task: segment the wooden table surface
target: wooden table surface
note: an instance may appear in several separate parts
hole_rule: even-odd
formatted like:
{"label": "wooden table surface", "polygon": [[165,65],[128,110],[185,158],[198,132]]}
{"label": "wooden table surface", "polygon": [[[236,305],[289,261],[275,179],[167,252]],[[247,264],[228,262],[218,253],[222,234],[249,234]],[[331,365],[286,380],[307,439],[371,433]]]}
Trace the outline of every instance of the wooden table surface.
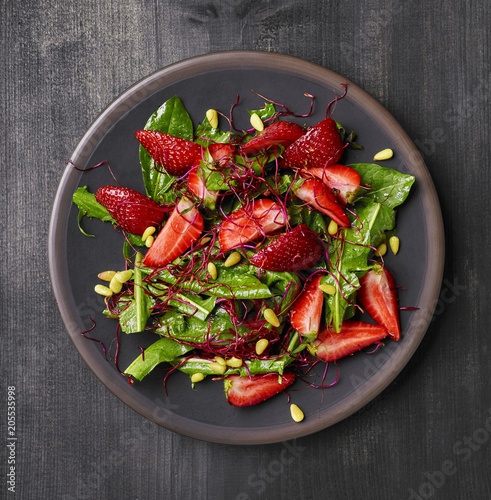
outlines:
{"label": "wooden table surface", "polygon": [[[1,43],[1,227],[3,255],[1,262],[1,427],[2,437],[0,498],[14,498],[9,487],[22,499],[227,499],[483,499],[491,499],[491,360],[490,164],[490,8],[484,0],[433,2],[387,0],[352,2],[301,0],[240,1],[156,0],[135,1],[82,0],[78,2],[25,0],[0,3]],[[368,91],[395,116],[421,151],[438,191],[446,230],[445,273],[436,314],[421,345],[403,371],[387,389],[355,415],[319,433],[283,443],[245,447],[207,443],[178,435],[151,423],[118,400],[95,378],[70,341],[53,298],[47,260],[48,228],[54,196],[68,158],[90,124],[109,103],[134,82],[171,63],[200,54],[231,49],[269,51],[293,55],[338,72]],[[15,386],[16,441],[8,441],[8,393]]]}

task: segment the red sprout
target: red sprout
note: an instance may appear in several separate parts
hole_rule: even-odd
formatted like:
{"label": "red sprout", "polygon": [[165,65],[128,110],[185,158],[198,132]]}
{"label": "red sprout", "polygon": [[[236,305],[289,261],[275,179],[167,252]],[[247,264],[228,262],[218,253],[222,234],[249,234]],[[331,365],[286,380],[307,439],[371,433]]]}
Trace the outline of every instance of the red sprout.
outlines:
{"label": "red sprout", "polygon": [[102,348],[104,356],[105,357],[106,357],[106,353],[107,351],[104,343],[100,340],[93,337],[87,335],[87,332],[88,333],[95,329],[96,325],[95,321],[90,315],[88,319],[92,322],[92,326],[86,330],[80,333],[81,336],[89,340],[94,341],[100,344]]}
{"label": "red sprout", "polygon": [[112,170],[110,166],[110,164],[108,160],[104,160],[95,165],[84,168],[81,168],[75,165],[72,161],[73,160],[69,160],[69,163],[77,170],[81,172],[86,172],[97,169],[103,166],[106,166],[112,177],[119,185],[122,185],[117,179]]}
{"label": "red sprout", "polygon": [[297,114],[290,110],[286,105],[282,104],[270,99],[263,96],[253,89],[252,92],[262,99],[276,106],[280,107],[284,109],[284,111],[280,111],[276,113],[272,118],[272,120],[280,116],[292,116],[301,118],[305,118],[311,116],[315,99],[315,96],[309,93],[304,93],[304,97],[311,99],[309,111],[303,114]]}
{"label": "red sprout", "polygon": [[326,118],[330,118],[330,113],[331,107],[337,103],[338,101],[342,99],[347,95],[348,85],[347,83],[341,83],[341,87],[343,87],[344,91],[342,95],[336,97],[328,103],[326,110]]}

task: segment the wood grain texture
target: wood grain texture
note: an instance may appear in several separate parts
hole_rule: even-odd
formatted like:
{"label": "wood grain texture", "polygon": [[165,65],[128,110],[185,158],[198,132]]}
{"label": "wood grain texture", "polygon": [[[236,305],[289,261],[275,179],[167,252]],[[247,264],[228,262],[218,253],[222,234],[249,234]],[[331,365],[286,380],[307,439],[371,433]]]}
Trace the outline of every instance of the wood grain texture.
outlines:
{"label": "wood grain texture", "polygon": [[[491,203],[490,88],[490,10],[486,1],[436,3],[398,0],[316,2],[312,0],[229,1],[217,2],[153,0],[54,2],[28,1],[0,3],[1,43],[1,225],[4,255],[0,265],[2,338],[2,437],[5,441],[6,386],[17,386],[17,495],[24,499],[217,499],[236,500],[259,499],[480,499],[491,498],[491,409],[490,376],[491,324],[489,310],[491,267],[489,256]],[[445,277],[436,316],[419,350],[398,378],[379,397],[349,419],[312,437],[267,446],[237,447],[200,442],[157,427],[127,408],[102,386],[79,357],[66,334],[52,296],[47,265],[47,232],[54,194],[69,156],[89,125],[110,102],[134,82],[167,64],[199,54],[230,49],[264,50],[295,55],[337,71],[367,90],[393,113],[422,151],[438,191],[445,220],[447,249]],[[4,479],[0,496],[8,498]],[[0,462],[7,456],[4,445]]]}

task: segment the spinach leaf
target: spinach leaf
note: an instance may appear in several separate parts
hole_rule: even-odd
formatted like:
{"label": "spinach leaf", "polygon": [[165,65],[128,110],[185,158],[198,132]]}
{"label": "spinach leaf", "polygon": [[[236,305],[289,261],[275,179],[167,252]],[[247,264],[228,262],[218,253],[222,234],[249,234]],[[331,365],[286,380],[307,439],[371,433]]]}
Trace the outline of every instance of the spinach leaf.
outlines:
{"label": "spinach leaf", "polygon": [[196,276],[192,279],[185,281],[179,281],[179,277],[173,274],[168,269],[162,269],[155,278],[171,285],[178,283],[181,290],[187,290],[204,295],[224,298],[247,299],[257,299],[270,298],[272,294],[268,287],[257,278],[257,269],[253,266],[245,264],[240,264],[227,268],[222,262],[216,261],[215,264],[218,271],[218,275],[217,279],[210,282],[206,277],[206,273]]}
{"label": "spinach leaf", "polygon": [[141,253],[137,252],[135,262],[133,277],[134,287],[133,296],[130,300],[129,304],[120,312],[119,319],[122,331],[128,334],[133,333],[138,333],[144,331],[153,306],[155,302],[153,298],[147,294],[143,288],[143,275],[141,269],[141,264],[143,257]]}
{"label": "spinach leaf", "polygon": [[273,117],[277,111],[272,103],[265,103],[265,105],[261,108],[253,110],[254,109],[248,110],[249,115],[257,114],[261,119],[263,121]]}
{"label": "spinach leaf", "polygon": [[116,223],[105,207],[98,203],[95,197],[95,194],[88,191],[87,186],[80,186],[74,193],[72,199],[75,205],[79,208],[81,216],[85,216],[98,219],[102,221],[108,221],[114,224]]}
{"label": "spinach leaf", "polygon": [[155,331],[159,334],[167,337],[186,342],[192,342],[198,344],[202,344],[208,339],[214,337],[221,340],[233,338],[235,334],[230,333],[235,329],[228,312],[219,307],[205,320],[203,320],[195,316],[185,316],[177,311],[173,310],[167,312],[158,319],[158,324]]}
{"label": "spinach leaf", "polygon": [[124,372],[125,375],[130,376],[140,381],[159,364],[165,362],[171,362],[194,348],[165,337],[158,340],[147,348],[144,351],[143,355],[139,355],[128,367]]}
{"label": "spinach leaf", "polygon": [[205,320],[215,307],[216,298],[212,296],[204,299],[196,294],[191,294],[177,294],[173,295],[173,299],[169,300],[169,305],[173,307],[178,311],[184,314],[195,317],[201,320]]}
{"label": "spinach leaf", "polygon": [[368,190],[357,199],[369,198],[374,201],[384,204],[388,208],[395,208],[405,201],[415,180],[414,176],[402,173],[393,169],[375,164],[364,163],[354,164],[348,165],[359,173],[361,178],[361,183],[369,186]]}
{"label": "spinach leaf", "polygon": [[280,315],[288,311],[301,290],[302,286],[301,281],[297,275],[293,273],[287,272],[263,271],[261,277],[261,281],[267,285],[273,295],[279,297],[279,304],[281,308],[279,312]]}
{"label": "spinach leaf", "polygon": [[197,126],[196,131],[196,142],[201,145],[208,146],[211,142],[220,143],[229,143],[232,135],[229,130],[226,132],[218,128],[213,128],[207,118],[205,118],[202,123]]}

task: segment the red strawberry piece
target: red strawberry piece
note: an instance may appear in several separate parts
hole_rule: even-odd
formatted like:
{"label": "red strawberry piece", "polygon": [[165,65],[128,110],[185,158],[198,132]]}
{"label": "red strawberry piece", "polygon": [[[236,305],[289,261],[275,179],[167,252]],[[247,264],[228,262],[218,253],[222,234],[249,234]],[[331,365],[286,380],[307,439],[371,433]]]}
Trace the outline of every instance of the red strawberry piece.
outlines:
{"label": "red strawberry piece", "polygon": [[353,202],[359,192],[361,180],[359,173],[352,168],[341,164],[322,167],[314,167],[300,171],[301,177],[314,177],[320,179],[324,184],[330,188],[335,195],[337,200],[344,206]]}
{"label": "red strawberry piece", "polygon": [[286,148],[302,136],[306,132],[301,126],[295,123],[286,121],[276,121],[266,127],[254,137],[240,147],[239,152],[247,156],[252,156],[264,151],[273,151],[277,150],[281,147]]}
{"label": "red strawberry piece", "polygon": [[147,252],[142,262],[146,266],[155,268],[162,267],[172,262],[186,251],[200,236],[204,226],[204,222],[203,218],[197,209],[190,200],[183,197],[175,207],[168,220]]}
{"label": "red strawberry piece", "polygon": [[387,331],[384,327],[375,324],[352,320],[346,320],[342,326],[340,332],[336,332],[328,328],[321,331],[318,336],[309,349],[311,353],[326,362],[334,362],[342,358],[350,355],[375,343],[378,343],[387,336]]}
{"label": "red strawberry piece", "polygon": [[342,140],[335,121],[331,118],[327,118],[312,127],[303,135],[289,146],[287,147],[282,156],[281,166],[287,168],[306,168],[332,165],[338,163],[342,156],[346,145]]}
{"label": "red strawberry piece", "polygon": [[228,402],[232,405],[238,407],[244,407],[256,405],[272,397],[281,392],[291,385],[295,379],[294,373],[286,373],[282,375],[276,373],[270,373],[265,375],[246,376],[232,375],[228,376],[224,381],[225,394]]}
{"label": "red strawberry piece", "polygon": [[317,274],[307,283],[290,310],[290,321],[294,329],[300,333],[305,335],[318,333],[320,326],[324,301],[324,295],[319,286],[322,276],[323,275]]}
{"label": "red strawberry piece", "polygon": [[188,190],[198,198],[200,199],[202,204],[207,208],[214,209],[218,196],[217,192],[208,190],[205,183],[202,179],[199,167],[195,167],[190,170],[188,175],[187,184]]}
{"label": "red strawberry piece", "polygon": [[[199,198],[204,206],[214,210],[218,196],[217,192],[208,190],[200,172],[199,164],[189,171],[188,180],[188,190],[197,197]],[[227,143],[213,143],[208,146],[208,151],[213,161],[219,166],[226,166],[232,159],[233,154],[235,150],[231,144]]]}
{"label": "red strawberry piece", "polygon": [[322,257],[324,250],[322,245],[316,233],[308,228],[305,224],[300,224],[288,232],[284,233],[279,236],[266,246],[259,250],[250,260],[253,265],[266,270],[277,271],[298,271],[307,269],[313,266]]}
{"label": "red strawberry piece", "polygon": [[327,215],[341,227],[350,227],[350,222],[342,206],[337,201],[335,196],[327,186],[321,181],[317,179],[306,179],[299,187],[295,189],[295,195],[300,199],[319,211]]}
{"label": "red strawberry piece", "polygon": [[280,205],[270,199],[263,198],[254,200],[250,203],[232,213],[229,217],[222,222],[219,227],[219,240],[222,253],[275,232],[286,224],[287,220],[285,212]]}
{"label": "red strawberry piece", "polygon": [[157,165],[164,169],[171,175],[181,176],[188,172],[192,167],[198,163],[201,158],[201,146],[191,141],[160,132],[151,130],[138,130],[135,134],[138,140],[151,156]]}
{"label": "red strawberry piece", "polygon": [[213,160],[217,162],[220,165],[225,165],[231,160],[235,150],[234,146],[228,143],[213,143],[208,146],[208,150]]}
{"label": "red strawberry piece", "polygon": [[386,328],[390,336],[396,341],[400,339],[401,333],[400,328],[399,313],[397,293],[395,282],[393,277],[385,267],[381,265],[377,265],[365,274],[360,280],[360,288],[357,293],[358,300],[362,308],[380,325]]}
{"label": "red strawberry piece", "polygon": [[147,227],[152,226],[158,227],[162,222],[166,213],[158,203],[146,196],[130,188],[114,186],[103,186],[97,190],[95,195],[96,201],[105,207],[118,224],[123,230],[136,235],[142,235]]}

